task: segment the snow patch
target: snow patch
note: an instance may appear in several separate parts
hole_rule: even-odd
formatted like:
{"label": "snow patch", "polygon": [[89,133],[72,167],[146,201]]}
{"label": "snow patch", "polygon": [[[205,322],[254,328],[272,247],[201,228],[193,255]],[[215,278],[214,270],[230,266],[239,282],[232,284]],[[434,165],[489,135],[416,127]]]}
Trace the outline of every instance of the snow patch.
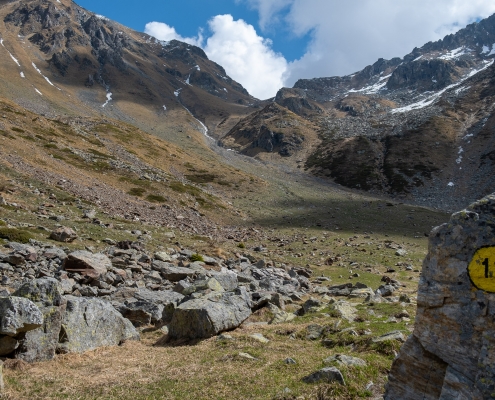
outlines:
{"label": "snow patch", "polygon": [[198,66],[200,65],[195,65],[197,66],[193,67],[197,69],[197,71],[201,71],[200,67]]}
{"label": "snow patch", "polygon": [[479,69],[471,71],[468,75],[463,78],[456,83],[448,86],[445,88],[429,97],[415,103],[410,104],[406,106],[392,110],[391,111],[392,114],[405,112],[409,111],[423,108],[430,105],[436,101],[444,92],[460,85],[466,80],[471,77],[484,70],[491,66],[494,62],[494,60],[489,61],[484,63],[486,64]]}
{"label": "snow patch", "polygon": [[484,45],[481,53],[487,55],[485,56],[490,56],[495,54],[495,42],[491,47]]}
{"label": "snow patch", "polygon": [[183,89],[181,88],[177,89],[175,92],[174,90],[174,95],[177,97],[179,97],[180,91]]}
{"label": "snow patch", "polygon": [[459,157],[456,159],[456,163],[459,164],[462,162],[462,154],[464,151],[462,147],[463,146],[459,147],[458,153]]}
{"label": "snow patch", "polygon": [[163,106],[164,111],[168,110],[167,109],[165,105],[163,105]]}
{"label": "snow patch", "polygon": [[185,83],[190,86],[191,86],[190,81],[190,75],[189,75],[186,80]]}
{"label": "snow patch", "polygon": [[449,187],[453,187],[454,185],[454,183],[452,182],[450,182],[446,185]]}
{"label": "snow patch", "polygon": [[192,114],[190,110],[183,105],[184,109],[200,124],[202,133],[208,138],[212,140],[215,140],[207,133],[209,132],[207,127],[198,119]]}
{"label": "snow patch", "polygon": [[99,14],[95,14],[95,17],[101,20],[105,21],[109,21],[109,18],[108,18],[104,16]]}
{"label": "snow patch", "polygon": [[37,93],[42,96],[42,93],[36,88],[34,88]]}
{"label": "snow patch", "polygon": [[21,70],[20,75],[22,78],[25,78],[25,75]]}
{"label": "snow patch", "polygon": [[9,52],[9,54],[12,59],[19,67],[21,66],[17,59]]}
{"label": "snow patch", "polygon": [[420,55],[420,56],[413,60],[413,62],[420,60],[422,57],[423,59],[423,55]]}
{"label": "snow patch", "polygon": [[438,59],[449,60],[456,59],[460,57],[470,51],[472,51],[468,48],[464,48],[466,47],[462,46],[458,48],[450,51],[443,55],[438,57]]}
{"label": "snow patch", "polygon": [[107,92],[106,96],[107,100],[106,101],[102,106],[104,108],[112,99],[112,92]]}

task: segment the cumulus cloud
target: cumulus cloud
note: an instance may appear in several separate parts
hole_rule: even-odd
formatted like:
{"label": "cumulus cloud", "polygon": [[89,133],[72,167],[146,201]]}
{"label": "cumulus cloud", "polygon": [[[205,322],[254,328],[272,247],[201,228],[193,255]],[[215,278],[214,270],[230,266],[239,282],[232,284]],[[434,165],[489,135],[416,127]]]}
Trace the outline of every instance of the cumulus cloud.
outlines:
{"label": "cumulus cloud", "polygon": [[304,35],[310,33],[312,38],[304,55],[289,65],[285,85],[292,85],[297,79],[350,74],[374,62],[381,57],[385,58],[400,57],[429,41],[434,41],[454,32],[479,18],[484,18],[495,12],[495,3],[491,0],[437,0],[433,2],[429,0],[350,0],[343,2],[323,0],[245,0],[258,10],[261,28],[269,29],[271,24],[283,21],[295,35]]}
{"label": "cumulus cloud", "polygon": [[271,47],[272,43],[269,39],[265,39],[257,34],[253,26],[242,20],[234,20],[231,15],[219,15],[210,20],[209,25],[213,35],[208,38],[204,49],[209,58],[223,66],[228,74],[235,80],[240,82],[253,96],[263,99],[273,97],[284,84],[284,76],[287,70],[287,62],[283,56],[274,52]]}
{"label": "cumulus cloud", "polygon": [[204,40],[201,31],[199,32],[197,37],[183,37],[177,33],[174,27],[170,26],[165,23],[159,22],[150,22],[145,25],[145,33],[146,33],[160,40],[168,41],[173,40],[177,40],[193,45],[201,47]]}
{"label": "cumulus cloud", "polygon": [[239,82],[255,97],[263,99],[273,97],[284,84],[284,77],[287,71],[287,62],[283,56],[273,51],[271,41],[258,35],[254,27],[242,20],[236,20],[230,15],[217,15],[208,22],[212,34],[205,42],[201,31],[197,37],[186,38],[177,33],[175,28],[160,22],[151,22],[145,25],[145,32],[161,40],[170,40],[175,39],[203,48],[210,59],[223,66],[230,77]]}

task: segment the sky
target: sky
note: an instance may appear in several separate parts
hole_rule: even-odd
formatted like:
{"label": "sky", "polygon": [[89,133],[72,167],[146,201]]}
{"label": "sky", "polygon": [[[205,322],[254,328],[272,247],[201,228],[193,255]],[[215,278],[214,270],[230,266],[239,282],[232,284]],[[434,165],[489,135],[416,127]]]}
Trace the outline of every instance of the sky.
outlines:
{"label": "sky", "polygon": [[83,7],[141,32],[145,32],[162,40],[178,39],[203,48],[210,59],[223,66],[229,76],[240,83],[254,96],[261,99],[272,98],[281,87],[292,87],[298,79],[346,75],[356,72],[373,63],[379,58],[401,57],[428,42],[437,40],[469,24],[495,13],[495,1],[488,0],[318,0],[142,0],[138,2],[130,0],[75,0]]}

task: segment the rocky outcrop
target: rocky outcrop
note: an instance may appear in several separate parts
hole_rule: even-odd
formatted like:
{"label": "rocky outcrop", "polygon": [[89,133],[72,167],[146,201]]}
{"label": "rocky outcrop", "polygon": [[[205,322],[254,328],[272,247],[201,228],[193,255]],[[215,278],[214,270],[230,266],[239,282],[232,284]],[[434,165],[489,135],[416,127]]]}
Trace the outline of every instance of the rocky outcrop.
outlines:
{"label": "rocky outcrop", "polygon": [[52,359],[55,355],[59,339],[59,335],[61,328],[62,318],[66,309],[66,300],[62,295],[62,291],[61,284],[53,278],[42,278],[24,284],[12,295],[26,298],[34,302],[43,315],[43,325],[36,329],[27,332],[24,337],[20,342],[19,348],[16,352],[16,357],[28,362],[43,361]]}
{"label": "rocky outcrop", "polygon": [[430,235],[429,252],[424,262],[418,295],[418,307],[414,331],[401,350],[392,367],[385,396],[385,400],[462,399],[478,400],[492,398],[495,385],[495,324],[494,319],[495,285],[493,281],[495,270],[495,195],[491,195],[454,214],[448,223],[434,229]]}
{"label": "rocky outcrop", "polygon": [[59,345],[57,350],[62,353],[71,353],[82,352],[95,349],[104,346],[113,346],[118,345],[127,340],[134,340],[139,339],[139,334],[129,320],[122,317],[122,315],[115,310],[110,303],[100,299],[94,298],[80,298],[72,296],[67,296],[67,308],[62,320]]}
{"label": "rocky outcrop", "polygon": [[230,293],[222,294],[217,292],[202,298],[189,300],[183,303],[175,310],[169,329],[169,335],[171,339],[193,339],[208,338],[222,332],[236,328],[246,319],[251,315],[251,309],[246,299],[241,296]]}

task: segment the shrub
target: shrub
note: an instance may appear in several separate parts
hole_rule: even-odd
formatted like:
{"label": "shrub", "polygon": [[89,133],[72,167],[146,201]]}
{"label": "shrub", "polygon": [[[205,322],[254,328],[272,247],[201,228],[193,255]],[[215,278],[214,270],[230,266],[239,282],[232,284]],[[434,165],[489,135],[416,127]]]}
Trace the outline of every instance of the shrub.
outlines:
{"label": "shrub", "polygon": [[239,248],[244,249],[245,248],[245,244],[242,242],[241,242],[236,246]]}
{"label": "shrub", "polygon": [[190,256],[190,261],[195,262],[197,261],[204,262],[204,259],[202,255],[198,254],[194,254]]}
{"label": "shrub", "polygon": [[162,203],[166,202],[166,200],[163,196],[150,194],[150,195],[147,196],[146,199],[147,200],[151,202],[157,202]]}
{"label": "shrub", "polygon": [[146,191],[144,188],[133,187],[135,188],[131,188],[128,192],[128,194],[135,196],[139,196],[139,197],[143,195]]}
{"label": "shrub", "polygon": [[30,239],[34,238],[31,233],[23,230],[19,230],[15,228],[0,228],[0,238],[5,239],[9,241],[23,243],[28,243]]}

